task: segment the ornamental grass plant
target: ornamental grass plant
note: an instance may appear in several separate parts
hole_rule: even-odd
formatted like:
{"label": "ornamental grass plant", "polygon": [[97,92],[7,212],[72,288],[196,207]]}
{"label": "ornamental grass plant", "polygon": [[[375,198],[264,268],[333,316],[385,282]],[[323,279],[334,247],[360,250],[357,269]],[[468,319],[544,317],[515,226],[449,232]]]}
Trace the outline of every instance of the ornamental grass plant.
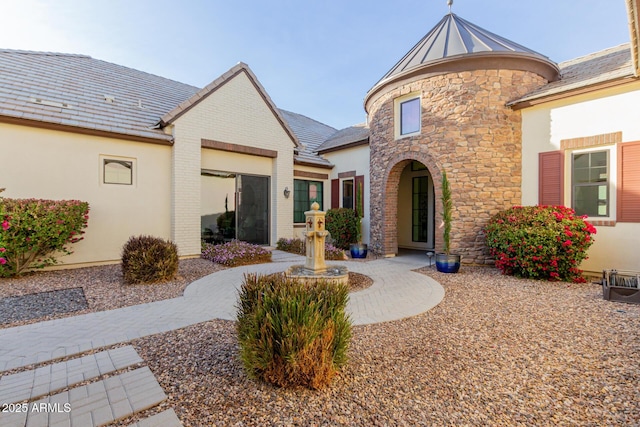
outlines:
{"label": "ornamental grass plant", "polygon": [[520,277],[556,281],[584,282],[579,265],[587,256],[587,251],[593,242],[592,235],[596,233],[595,227],[587,221],[584,216],[576,216],[574,210],[563,206],[514,206],[493,216],[485,228],[486,242],[491,254],[495,259],[495,264],[503,273]]}
{"label": "ornamental grass plant", "polygon": [[240,347],[240,358],[249,377],[258,379],[282,387],[302,386],[313,389],[320,389],[329,385],[336,374],[347,363],[347,352],[351,335],[351,322],[346,312],[348,289],[346,285],[329,282],[320,282],[312,285],[281,275],[252,275],[246,275],[240,290],[237,315],[237,330]]}

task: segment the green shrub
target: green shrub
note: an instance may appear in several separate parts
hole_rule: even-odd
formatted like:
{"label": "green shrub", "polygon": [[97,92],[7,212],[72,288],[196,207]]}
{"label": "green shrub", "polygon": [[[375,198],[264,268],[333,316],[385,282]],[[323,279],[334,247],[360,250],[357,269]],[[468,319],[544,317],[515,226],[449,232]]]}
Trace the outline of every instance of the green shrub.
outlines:
{"label": "green shrub", "polygon": [[124,246],[122,252],[122,269],[125,283],[129,284],[146,283],[150,283],[168,280],[175,278],[179,264],[177,246],[173,242],[150,236],[139,236],[137,237],[131,237]]}
{"label": "green shrub", "polygon": [[286,239],[288,238],[280,238],[276,244],[276,249],[283,251],[300,255],[306,255],[306,247],[305,243],[302,239],[296,238]]}
{"label": "green shrub", "polygon": [[597,231],[584,217],[576,216],[572,209],[560,206],[515,206],[493,216],[485,228],[486,242],[498,268],[504,273],[521,277],[546,280],[584,282],[578,265],[587,257],[586,252],[593,242],[592,235]]}
{"label": "green shrub", "polygon": [[325,227],[331,234],[334,246],[345,250],[349,249],[349,244],[357,242],[360,231],[360,219],[355,210],[347,208],[339,208],[337,209],[331,209],[327,212],[325,220]]}
{"label": "green shrub", "polygon": [[271,252],[261,246],[237,240],[233,240],[226,243],[217,245],[211,244],[204,244],[201,257],[207,259],[216,263],[231,267],[236,266],[255,264],[271,262]]}
{"label": "green shrub", "polygon": [[0,198],[0,277],[18,276],[29,269],[40,268],[58,263],[56,256],[72,254],[67,245],[82,240],[83,229],[87,227],[89,208],[88,203],[75,200],[65,200],[61,201],[28,199]]}
{"label": "green shrub", "polygon": [[240,347],[240,358],[249,376],[283,387],[300,386],[317,389],[327,386],[340,368],[346,364],[348,347],[351,334],[351,323],[345,311],[348,298],[347,285],[325,282],[309,285],[282,275],[246,275],[239,296],[237,329]]}
{"label": "green shrub", "polygon": [[235,234],[235,211],[226,211],[219,215],[216,220],[218,231],[220,233],[225,237],[233,237]]}
{"label": "green shrub", "polygon": [[[306,244],[302,239],[296,238],[287,239],[285,238],[280,238],[277,242],[276,248],[279,250],[304,256],[306,255]],[[341,249],[335,247],[329,243],[325,243],[325,260],[345,260],[344,253]]]}

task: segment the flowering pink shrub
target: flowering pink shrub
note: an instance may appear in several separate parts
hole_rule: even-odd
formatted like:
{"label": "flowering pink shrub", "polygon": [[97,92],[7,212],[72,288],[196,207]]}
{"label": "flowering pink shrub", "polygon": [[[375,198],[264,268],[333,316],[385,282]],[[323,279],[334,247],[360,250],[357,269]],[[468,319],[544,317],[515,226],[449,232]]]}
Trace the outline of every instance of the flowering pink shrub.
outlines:
{"label": "flowering pink shrub", "polygon": [[[280,238],[277,242],[276,248],[283,251],[305,256],[306,254],[306,247],[305,243],[302,239],[296,238],[287,239],[285,238]],[[328,243],[325,243],[325,260],[344,260],[345,256],[344,251]]]}
{"label": "flowering pink shrub", "polygon": [[58,201],[48,200],[0,198],[0,277],[6,277],[18,275],[30,269],[43,267],[57,263],[56,255],[67,255],[72,253],[66,245],[82,240],[83,229],[87,227],[89,208],[88,203],[75,200]]}
{"label": "flowering pink shrub", "polygon": [[563,206],[516,206],[493,215],[485,229],[486,242],[491,254],[495,259],[495,264],[503,273],[520,277],[558,281],[585,282],[578,267],[583,260],[587,258],[586,252],[593,242],[592,235],[596,233],[595,227],[585,220],[586,217],[576,216],[574,210]]}
{"label": "flowering pink shrub", "polygon": [[217,245],[211,244],[203,244],[203,248],[201,256],[203,258],[227,266],[236,266],[271,262],[271,252],[263,247],[257,245],[244,242],[237,240],[233,240],[224,244]]}

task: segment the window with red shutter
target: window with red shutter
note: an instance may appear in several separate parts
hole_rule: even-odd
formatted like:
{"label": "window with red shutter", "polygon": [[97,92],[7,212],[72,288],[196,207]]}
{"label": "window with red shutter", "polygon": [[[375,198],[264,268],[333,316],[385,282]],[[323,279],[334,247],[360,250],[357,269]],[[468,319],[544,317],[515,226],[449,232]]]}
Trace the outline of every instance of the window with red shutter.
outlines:
{"label": "window with red shutter", "polygon": [[631,222],[640,223],[640,142],[630,142],[618,144],[618,159],[617,206],[617,222]]}
{"label": "window with red shutter", "polygon": [[339,192],[340,190],[340,180],[338,179],[333,179],[331,182],[331,207],[332,209],[336,209],[340,207],[340,202],[339,204],[340,196]]}
{"label": "window with red shutter", "polygon": [[550,152],[539,153],[539,191],[538,204],[543,205],[564,205],[564,191],[563,187],[564,179],[564,151],[554,151]]}

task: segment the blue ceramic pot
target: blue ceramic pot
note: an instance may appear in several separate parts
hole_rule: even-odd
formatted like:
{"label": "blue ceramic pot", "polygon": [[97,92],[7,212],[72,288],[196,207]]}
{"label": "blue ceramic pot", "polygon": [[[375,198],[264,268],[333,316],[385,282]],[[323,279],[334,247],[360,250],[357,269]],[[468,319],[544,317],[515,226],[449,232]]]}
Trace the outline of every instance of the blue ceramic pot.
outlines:
{"label": "blue ceramic pot", "polygon": [[442,253],[438,253],[436,256],[436,265],[437,271],[445,273],[457,273],[460,268],[461,256],[459,255],[448,254]]}
{"label": "blue ceramic pot", "polygon": [[366,244],[357,243],[355,244],[350,244],[350,254],[352,258],[359,258],[359,259],[368,257],[367,256],[368,250],[368,245]]}

